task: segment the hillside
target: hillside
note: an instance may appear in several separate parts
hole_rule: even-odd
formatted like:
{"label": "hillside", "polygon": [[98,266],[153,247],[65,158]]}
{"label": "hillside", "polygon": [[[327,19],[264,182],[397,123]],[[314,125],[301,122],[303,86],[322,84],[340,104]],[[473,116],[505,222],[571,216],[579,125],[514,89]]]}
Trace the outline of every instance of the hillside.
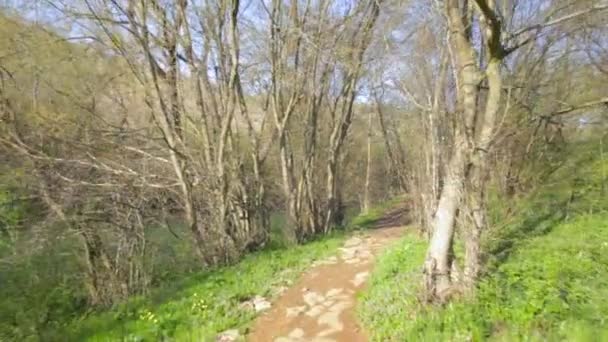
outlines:
{"label": "hillside", "polygon": [[11,0],[0,3],[0,341],[151,341],[352,342],[383,341],[582,340],[606,339],[608,260],[606,132],[608,127],[608,1],[604,0],[443,0],[439,1],[341,0],[137,0],[45,1]]}
{"label": "hillside", "polygon": [[377,341],[398,340],[472,340],[595,341],[608,339],[608,323],[605,319],[608,313],[608,161],[605,157],[601,141],[595,140],[574,142],[559,154],[561,158],[557,166],[546,166],[535,171],[545,175],[544,181],[522,197],[507,201],[496,199],[491,208],[495,215],[494,227],[485,241],[487,267],[474,299],[460,298],[443,307],[427,307],[420,302],[419,266],[425,256],[425,241],[413,236],[407,237],[383,257],[371,278],[371,285],[364,297],[359,311],[363,321]]}

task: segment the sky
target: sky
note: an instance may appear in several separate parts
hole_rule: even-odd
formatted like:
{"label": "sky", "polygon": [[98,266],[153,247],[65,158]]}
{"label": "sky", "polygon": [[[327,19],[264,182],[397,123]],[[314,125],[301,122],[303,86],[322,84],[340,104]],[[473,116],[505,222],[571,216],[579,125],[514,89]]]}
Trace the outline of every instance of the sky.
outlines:
{"label": "sky", "polygon": [[[377,66],[387,75],[399,75],[399,77],[418,77],[420,71],[418,66],[404,61],[412,61],[412,53],[420,53],[411,37],[424,27],[436,30],[442,23],[429,22],[435,16],[430,13],[431,9],[430,2],[410,0],[410,4],[401,12],[386,13],[382,19],[381,24],[389,33],[385,38],[386,46],[374,46],[375,49],[390,49],[379,55],[384,59],[376,61]],[[0,5],[6,10],[15,11],[28,20],[52,26],[61,34],[68,37],[80,37],[90,35],[91,31],[83,21],[78,21],[63,13],[60,9],[78,6],[83,7],[87,1],[97,3],[101,0],[0,0]],[[255,52],[266,47],[250,45],[248,49],[247,44],[266,44],[258,40],[248,39],[246,35],[267,34],[269,27],[268,17],[264,5],[269,6],[269,0],[241,0],[241,31],[244,42],[241,59],[244,65],[264,65],[264,56]],[[563,0],[520,0],[518,9],[511,24],[516,28],[532,24],[537,13],[548,6],[563,4]],[[357,0],[333,0],[331,13],[341,15],[359,1]],[[371,89],[364,80],[362,91],[359,96],[360,101],[365,102],[370,99]],[[564,40],[555,44],[551,52],[556,57],[562,56],[566,45]],[[422,57],[433,65],[439,66],[439,61],[433,53]],[[608,46],[608,34],[594,37],[599,43]],[[202,44],[199,39],[195,44],[195,49],[200,52]],[[536,41],[539,46],[546,43],[545,37]],[[588,57],[579,53],[576,57],[584,60]],[[192,0],[194,4],[201,4],[203,0]],[[313,6],[320,1],[312,0]],[[182,67],[184,73],[188,72],[186,68]],[[505,66],[509,67],[510,60]]]}

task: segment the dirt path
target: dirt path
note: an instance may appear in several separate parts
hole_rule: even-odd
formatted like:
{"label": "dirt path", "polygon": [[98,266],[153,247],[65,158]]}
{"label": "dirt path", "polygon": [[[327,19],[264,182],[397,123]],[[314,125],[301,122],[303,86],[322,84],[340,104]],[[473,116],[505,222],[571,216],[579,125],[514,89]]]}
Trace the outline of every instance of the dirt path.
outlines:
{"label": "dirt path", "polygon": [[358,326],[355,312],[356,294],[363,288],[372,268],[375,255],[390,242],[401,236],[403,229],[399,227],[392,227],[385,223],[401,221],[389,216],[380,227],[349,238],[340,250],[339,255],[315,262],[312,268],[303,274],[299,281],[290,288],[273,304],[272,308],[259,317],[255,322],[247,340],[253,342],[301,342],[308,341],[321,342],[342,341],[347,342],[368,341],[365,334]]}

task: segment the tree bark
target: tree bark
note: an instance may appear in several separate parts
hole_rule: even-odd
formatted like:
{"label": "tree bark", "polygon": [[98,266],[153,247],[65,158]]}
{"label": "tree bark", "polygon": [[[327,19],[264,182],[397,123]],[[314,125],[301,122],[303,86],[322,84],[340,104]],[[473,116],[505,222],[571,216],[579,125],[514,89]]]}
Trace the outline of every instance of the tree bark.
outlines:
{"label": "tree bark", "polygon": [[456,219],[465,187],[468,160],[466,152],[467,144],[461,132],[448,167],[448,170],[432,224],[432,232],[424,268],[426,293],[429,299],[433,301],[437,300],[441,302],[447,299],[451,285],[451,272],[453,259],[452,252]]}
{"label": "tree bark", "polygon": [[364,191],[362,210],[364,214],[368,214],[370,207],[370,181],[371,175],[372,153],[372,116],[373,118],[371,110],[368,114],[367,144],[366,174],[365,178]]}

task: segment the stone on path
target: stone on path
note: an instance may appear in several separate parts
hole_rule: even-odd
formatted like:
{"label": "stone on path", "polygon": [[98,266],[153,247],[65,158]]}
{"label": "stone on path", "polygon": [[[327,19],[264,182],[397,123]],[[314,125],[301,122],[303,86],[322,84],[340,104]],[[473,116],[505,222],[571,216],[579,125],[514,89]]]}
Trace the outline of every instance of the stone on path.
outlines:
{"label": "stone on path", "polygon": [[240,338],[240,334],[238,330],[236,329],[232,329],[223,332],[218,335],[217,334],[216,341],[219,342],[232,342],[236,341]]}
{"label": "stone on path", "polygon": [[259,296],[255,296],[253,300],[253,305],[256,312],[258,312],[266,310],[270,308],[271,304],[268,300],[263,297]]}
{"label": "stone on path", "polygon": [[366,234],[349,238],[339,249],[338,255],[315,261],[313,267],[304,273],[293,290],[287,290],[268,313],[260,317],[252,333],[248,335],[248,341],[255,342],[359,342],[367,341],[365,333],[361,331],[356,320],[355,309],[357,293],[369,278],[375,256],[387,244],[400,236],[400,229],[394,226],[371,231]]}
{"label": "stone on path", "polygon": [[367,279],[369,275],[369,272],[367,271],[363,272],[360,272],[356,274],[354,279],[350,281],[352,282],[351,283],[357,287],[358,287],[364,283]]}
{"label": "stone on path", "polygon": [[246,309],[254,310],[256,312],[260,312],[271,308],[271,303],[265,298],[261,296],[257,295],[255,297],[249,300],[242,302],[240,305],[241,308]]}
{"label": "stone on path", "polygon": [[289,317],[295,317],[305,312],[307,307],[304,305],[302,306],[300,306],[290,307],[286,309],[286,316]]}

